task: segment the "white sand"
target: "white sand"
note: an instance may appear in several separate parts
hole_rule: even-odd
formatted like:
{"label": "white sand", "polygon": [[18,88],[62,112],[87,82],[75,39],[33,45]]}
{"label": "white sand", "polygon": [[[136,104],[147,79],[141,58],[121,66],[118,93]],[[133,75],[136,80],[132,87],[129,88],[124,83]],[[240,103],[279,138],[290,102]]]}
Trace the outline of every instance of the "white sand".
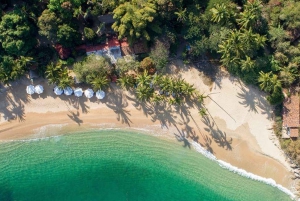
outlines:
{"label": "white sand", "polygon": [[[225,120],[227,128],[234,130],[243,125],[248,124],[251,133],[255,138],[263,154],[267,155],[279,161],[288,168],[290,168],[281,149],[278,148],[270,138],[274,138],[274,133],[272,128],[273,120],[272,108],[265,98],[267,96],[257,88],[245,85],[237,79],[230,76],[224,76],[218,77],[217,82],[214,83],[209,96],[211,99],[207,105],[210,113],[213,117],[218,117]],[[239,134],[243,136],[243,133]]]}

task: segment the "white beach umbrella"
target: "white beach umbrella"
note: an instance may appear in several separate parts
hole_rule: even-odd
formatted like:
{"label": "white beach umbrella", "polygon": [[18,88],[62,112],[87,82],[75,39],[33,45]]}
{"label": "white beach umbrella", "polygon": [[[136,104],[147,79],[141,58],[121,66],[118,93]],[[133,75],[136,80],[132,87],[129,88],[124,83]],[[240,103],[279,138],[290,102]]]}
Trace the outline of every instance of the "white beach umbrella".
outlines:
{"label": "white beach umbrella", "polygon": [[82,88],[76,88],[74,91],[74,95],[77,97],[81,97],[83,93],[83,92]]}
{"label": "white beach umbrella", "polygon": [[84,91],[85,96],[88,98],[89,98],[93,97],[94,91],[92,89],[88,89]]}
{"label": "white beach umbrella", "polygon": [[53,91],[55,91],[53,92],[57,95],[59,95],[63,94],[64,91],[62,91],[64,90],[56,86]]}
{"label": "white beach umbrella", "polygon": [[36,85],[35,88],[35,93],[39,94],[43,93],[44,88],[43,90],[43,86],[39,85]]}
{"label": "white beach umbrella", "polygon": [[96,97],[99,99],[103,99],[105,96],[105,92],[101,90],[98,90],[96,93]]}
{"label": "white beach umbrella", "polygon": [[34,94],[35,90],[34,86],[32,85],[28,85],[26,88],[27,95],[28,94],[30,95]]}
{"label": "white beach umbrella", "polygon": [[64,94],[68,96],[72,94],[73,93],[73,89],[70,87],[66,87],[64,90]]}

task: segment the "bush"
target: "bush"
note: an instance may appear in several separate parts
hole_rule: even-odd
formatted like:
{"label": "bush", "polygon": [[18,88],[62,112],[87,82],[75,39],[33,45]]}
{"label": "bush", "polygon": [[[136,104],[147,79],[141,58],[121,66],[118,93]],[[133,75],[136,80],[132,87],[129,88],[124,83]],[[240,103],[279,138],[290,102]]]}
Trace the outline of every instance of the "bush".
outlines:
{"label": "bush", "polygon": [[165,69],[166,66],[168,62],[169,50],[169,46],[171,46],[167,43],[164,43],[156,39],[154,47],[152,48],[150,53],[150,57],[153,61],[155,65],[156,68],[161,71],[161,70]]}
{"label": "bush", "polygon": [[154,61],[149,57],[145,57],[147,58],[144,58],[140,64],[141,68],[142,68],[141,71],[142,72],[144,72],[144,70],[148,70],[154,68],[155,68],[155,66]]}
{"label": "bush", "polygon": [[72,59],[71,57],[67,59],[66,64],[67,65],[69,66],[74,64],[75,61],[73,57]]}
{"label": "bush", "polygon": [[86,27],[84,29],[84,35],[87,40],[92,41],[94,38],[95,40],[96,35],[94,31],[93,30],[93,29]]}
{"label": "bush", "polygon": [[111,73],[112,71],[112,66],[110,62],[107,58],[101,57],[97,57],[93,55],[89,56],[84,60],[85,61],[75,63],[74,66],[74,71],[78,80],[82,82],[90,83],[97,77],[104,74],[106,75]]}

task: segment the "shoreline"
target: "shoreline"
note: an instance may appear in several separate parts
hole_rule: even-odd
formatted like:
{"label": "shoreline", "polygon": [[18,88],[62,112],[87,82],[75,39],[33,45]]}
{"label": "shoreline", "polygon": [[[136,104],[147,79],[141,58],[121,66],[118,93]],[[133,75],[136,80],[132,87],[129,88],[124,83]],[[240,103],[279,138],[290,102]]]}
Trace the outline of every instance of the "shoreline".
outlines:
{"label": "shoreline", "polygon": [[[197,141],[201,146],[210,151],[219,159],[260,176],[273,179],[278,183],[294,191],[296,180],[291,180],[292,174],[287,162],[282,153],[272,142],[269,137],[272,133],[269,128],[272,124],[271,116],[268,105],[263,99],[263,93],[251,87],[242,85],[232,77],[223,74],[210,86],[205,85],[201,80],[201,76],[195,68],[180,70],[179,76],[193,84],[199,91],[209,94],[210,98],[205,99],[205,104],[210,114],[207,118],[201,118],[196,109],[187,105],[178,108],[174,107],[156,106],[137,102],[131,94],[120,90],[113,86],[114,90],[108,92],[106,97],[103,101],[99,101],[94,97],[88,101],[85,97],[78,98],[63,96],[55,96],[52,90],[53,86],[48,86],[44,79],[38,80],[33,84],[43,84],[45,91],[41,96],[27,96],[24,89],[29,81],[23,79],[5,93],[9,98],[4,96],[0,97],[0,141],[4,141],[25,138],[33,134],[33,130],[48,125],[66,124],[71,129],[77,130],[105,124],[114,125],[120,128],[127,128],[136,127],[142,129],[148,126],[152,132],[162,132],[174,140],[176,135],[182,136]],[[171,70],[179,64],[175,63],[170,66]],[[255,103],[258,107],[254,108]]]}
{"label": "shoreline", "polygon": [[[115,130],[119,130],[129,132],[135,132],[141,134],[149,135],[154,136],[173,143],[175,139],[171,136],[168,129],[160,128],[156,125],[148,126],[147,128],[143,127],[118,127],[117,125],[104,123],[102,124],[92,124],[86,127],[79,130],[74,128],[67,124],[56,124],[46,125],[39,128],[34,129],[35,133],[28,136],[30,138],[24,138],[5,141],[0,141],[6,143],[6,142],[21,141],[33,141],[46,139],[54,137],[58,137],[61,135],[70,135],[82,132],[96,131]],[[274,180],[270,178],[259,176],[245,170],[237,167],[233,165],[218,158],[205,149],[198,143],[192,140],[188,140],[193,150],[203,155],[206,158],[215,162],[221,167],[241,176],[253,180],[261,182],[274,187],[283,192],[289,196],[293,199],[297,198],[292,191],[278,183]],[[47,132],[52,133],[47,136]],[[56,133],[53,136],[53,130]]]}

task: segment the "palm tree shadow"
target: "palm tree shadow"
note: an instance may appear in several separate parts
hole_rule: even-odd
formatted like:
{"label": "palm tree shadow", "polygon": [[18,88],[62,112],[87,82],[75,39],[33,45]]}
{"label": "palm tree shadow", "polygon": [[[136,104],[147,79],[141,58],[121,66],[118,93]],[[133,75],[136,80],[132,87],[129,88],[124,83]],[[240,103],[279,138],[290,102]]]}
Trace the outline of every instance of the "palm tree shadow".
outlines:
{"label": "palm tree shadow", "polygon": [[178,130],[178,134],[174,133],[174,135],[177,140],[177,141],[182,142],[183,142],[183,147],[188,147],[189,149],[191,148],[191,144],[190,143],[186,137],[185,132],[183,130],[181,131]]}
{"label": "palm tree shadow", "polygon": [[172,108],[165,103],[163,104],[154,106],[153,109],[154,111],[152,115],[151,116],[153,122],[157,121],[157,119],[160,123],[162,128],[164,127],[168,128],[168,126],[172,125],[176,125],[176,123],[175,119],[177,118],[173,113]]}
{"label": "palm tree shadow", "polygon": [[132,102],[134,103],[132,105],[138,110],[142,110],[144,114],[144,116],[145,114],[147,118],[149,116],[147,115],[152,115],[154,113],[153,109],[150,104],[148,104],[145,102],[141,102],[139,101],[135,98],[129,97],[131,96],[126,95],[126,98]]}
{"label": "palm tree shadow", "polygon": [[240,91],[237,96],[239,96],[237,97],[243,100],[238,102],[245,107],[249,107],[249,111],[253,111],[253,112],[257,113],[257,109],[256,106],[258,103],[257,97],[253,90],[249,89],[250,90],[246,90],[243,86],[241,89],[241,93]]}
{"label": "palm tree shadow", "polygon": [[80,115],[78,111],[76,113],[71,111],[68,111],[71,113],[66,115],[70,118],[70,119],[74,121],[75,121],[80,127],[81,123],[83,123],[83,119],[82,121],[79,117]]}
{"label": "palm tree shadow", "polygon": [[129,127],[132,122],[129,117],[131,115],[129,110],[125,110],[125,109],[128,105],[128,103],[121,92],[121,91],[118,90],[113,93],[109,94],[106,102],[107,107],[113,110],[117,115],[117,120],[128,125]]}
{"label": "palm tree shadow", "polygon": [[[232,138],[228,139],[227,140],[227,136],[226,132],[221,131],[214,122],[212,122],[208,116],[204,116],[202,119],[202,122],[209,128],[204,128],[211,136],[214,141],[220,146],[226,149],[227,150],[232,150],[232,145],[231,147],[232,142]],[[206,143],[207,144],[209,141],[206,142]]]}
{"label": "palm tree shadow", "polygon": [[18,103],[18,105],[12,105],[11,112],[14,117],[20,121],[18,122],[21,122],[25,120],[24,115],[25,117],[24,105],[22,103]]}

